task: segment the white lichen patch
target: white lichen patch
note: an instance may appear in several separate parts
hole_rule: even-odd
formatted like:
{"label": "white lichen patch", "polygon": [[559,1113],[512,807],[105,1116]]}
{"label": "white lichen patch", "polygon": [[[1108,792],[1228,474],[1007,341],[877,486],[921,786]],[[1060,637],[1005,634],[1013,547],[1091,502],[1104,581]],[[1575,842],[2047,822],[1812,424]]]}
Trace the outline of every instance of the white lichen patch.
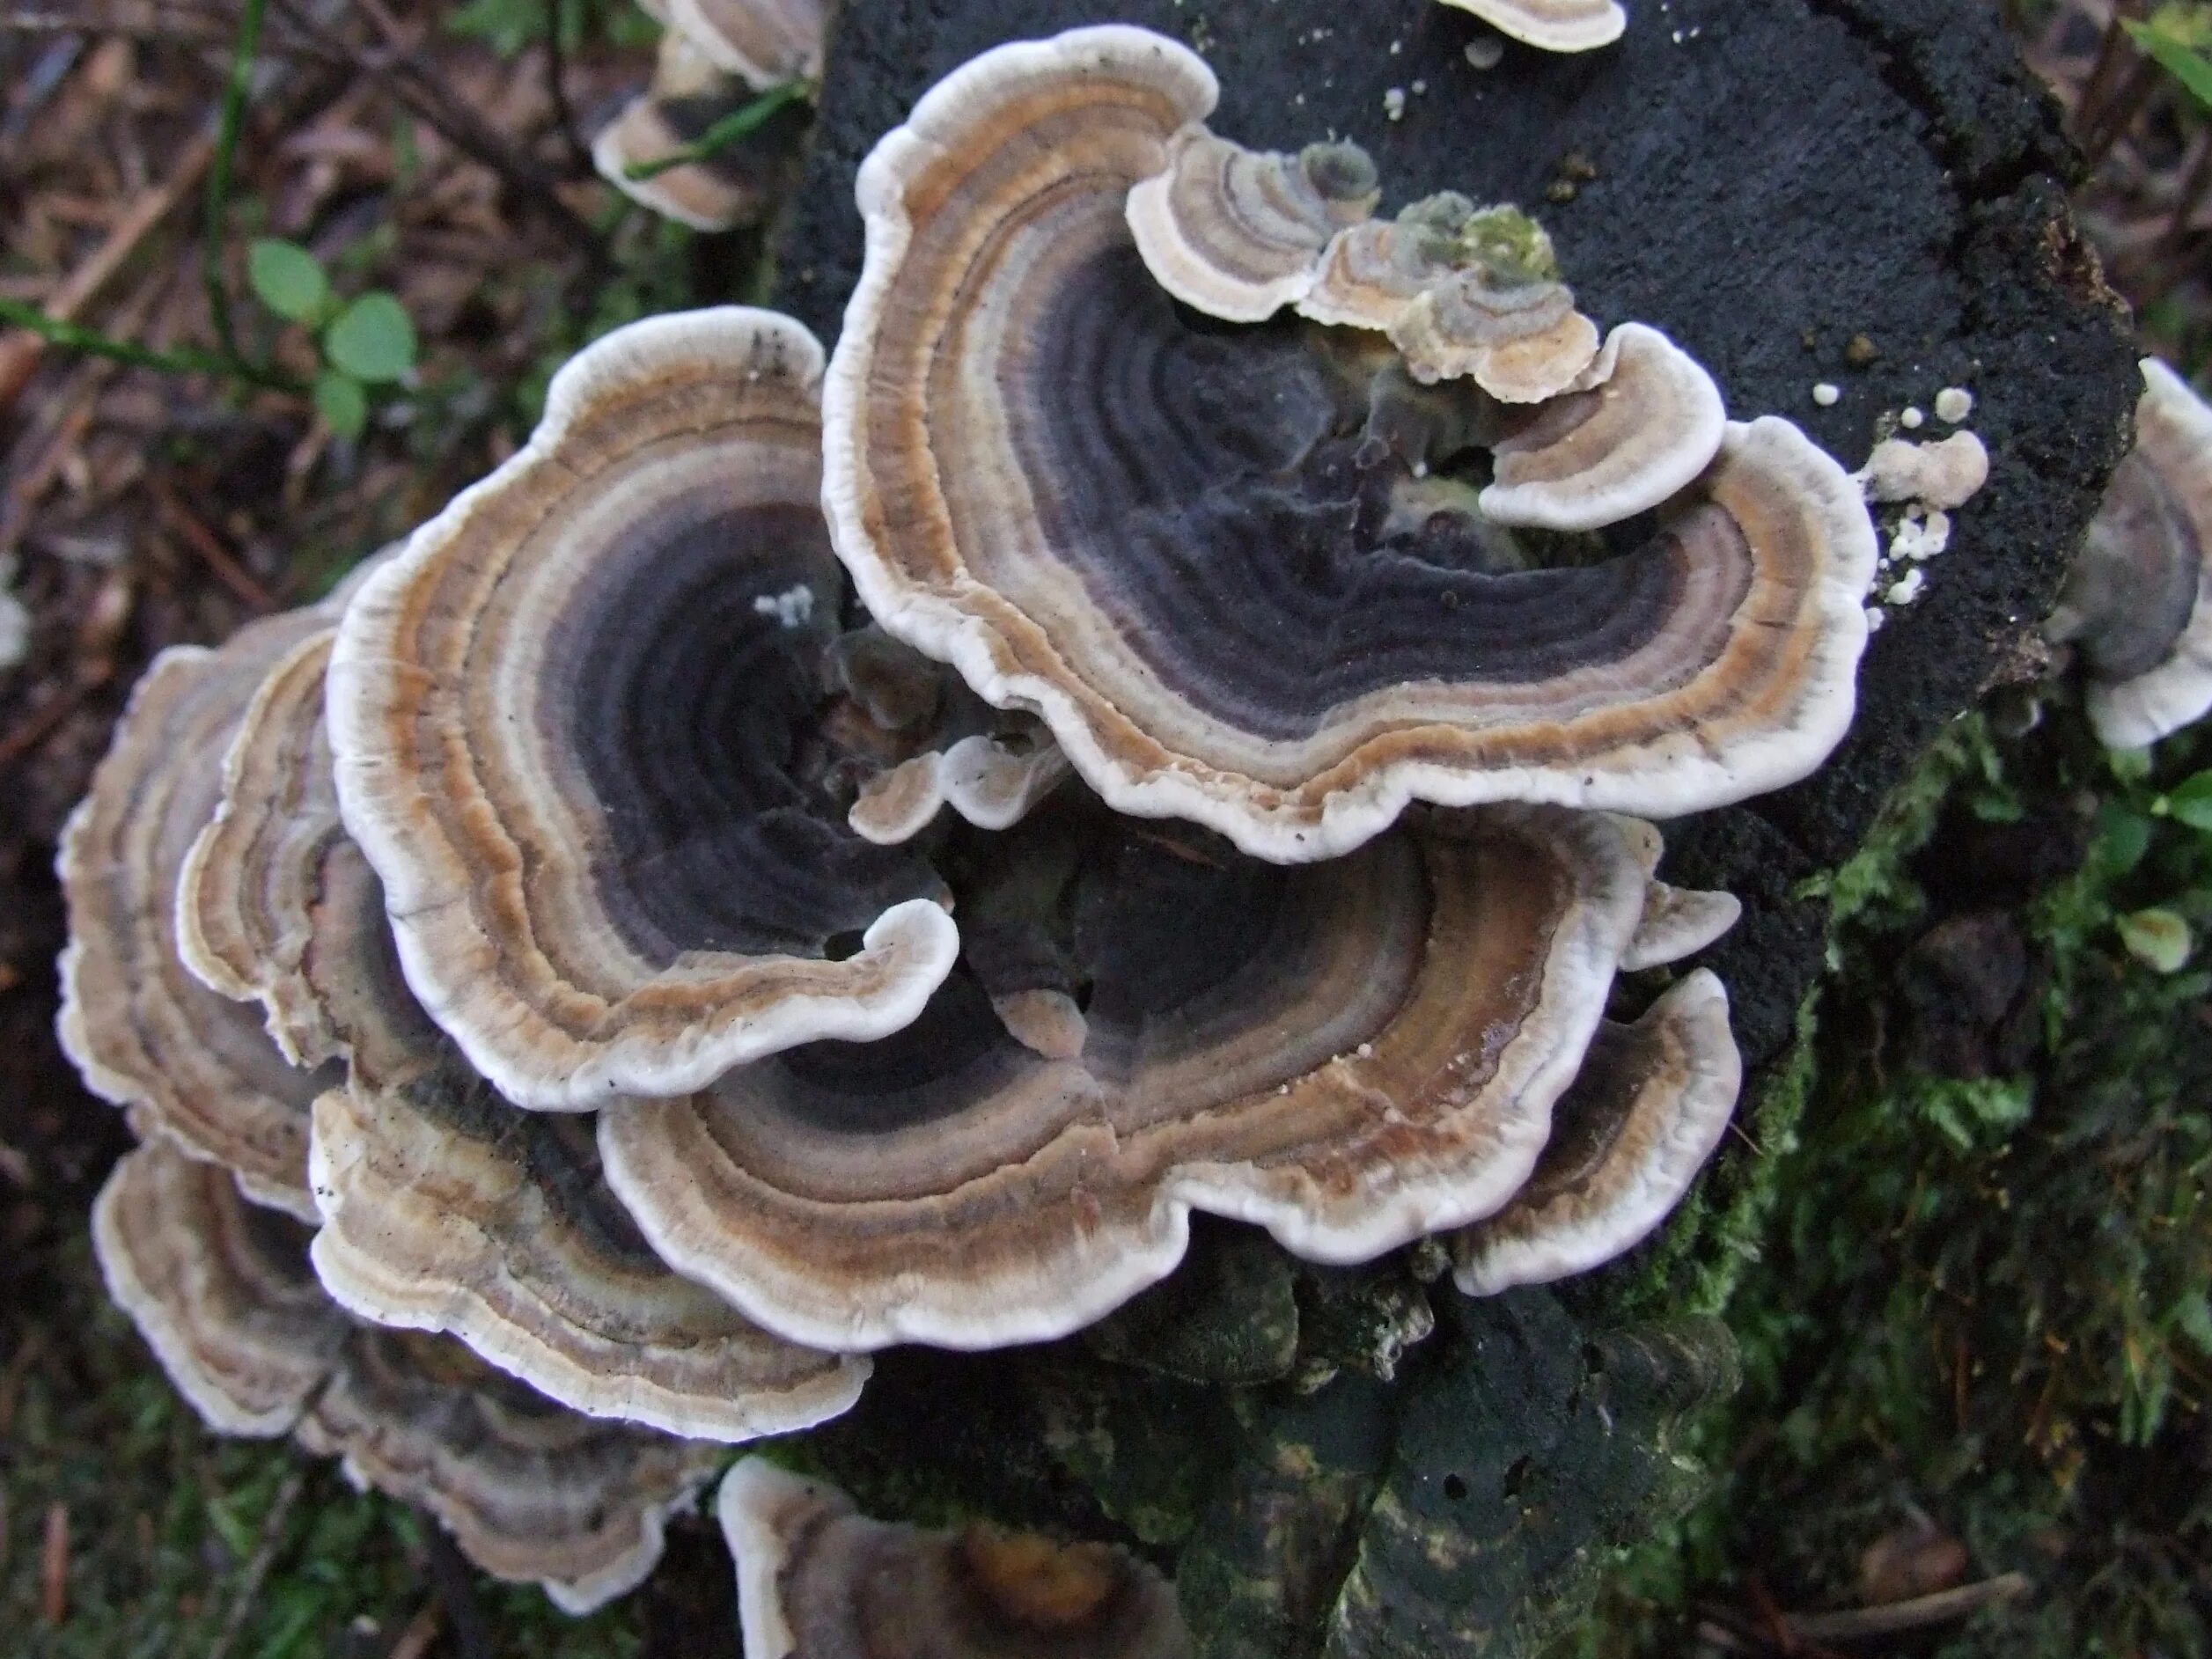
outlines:
{"label": "white lichen patch", "polygon": [[815,601],[813,591],[804,583],[777,594],[755,596],[752,606],[756,614],[773,617],[786,630],[794,630],[804,626],[812,617]]}

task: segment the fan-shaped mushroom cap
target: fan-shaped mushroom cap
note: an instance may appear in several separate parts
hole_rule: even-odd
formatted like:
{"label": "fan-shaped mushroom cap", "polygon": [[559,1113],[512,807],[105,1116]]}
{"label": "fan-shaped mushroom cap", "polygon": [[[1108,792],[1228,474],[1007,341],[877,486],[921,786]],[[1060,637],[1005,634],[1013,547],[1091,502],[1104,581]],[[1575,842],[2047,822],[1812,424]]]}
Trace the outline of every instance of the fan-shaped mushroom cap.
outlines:
{"label": "fan-shaped mushroom cap", "polygon": [[1249,150],[1195,124],[1170,140],[1165,171],[1132,187],[1125,204],[1128,225],[1149,272],[1176,298],[1211,315],[1235,321],[1260,322],[1311,290],[1331,239],[1345,226],[1368,218],[1380,198],[1373,162],[1356,144],[1313,144],[1297,155]]}
{"label": "fan-shaped mushroom cap", "polygon": [[190,1158],[165,1139],[149,1141],[119,1160],[92,1207],[92,1241],[110,1295],[142,1332],[173,1384],[209,1427],[231,1435],[271,1436],[289,1432],[325,1377],[350,1327],[307,1268],[305,1230],[289,1217],[246,1203],[223,1166]]}
{"label": "fan-shaped mushroom cap", "polygon": [[736,1564],[743,1645],[750,1659],[1187,1659],[1192,1649],[1172,1589],[1157,1572],[1120,1549],[973,1525],[960,1531],[931,1531],[869,1519],[838,1489],[751,1457],[734,1466],[721,1486],[717,1509]]}
{"label": "fan-shaped mushroom cap", "polygon": [[324,1226],[312,1244],[316,1271],[343,1307],[380,1324],[448,1332],[564,1406],[704,1438],[736,1440],[803,1428],[849,1407],[868,1367],[770,1338],[705,1289],[678,1278],[650,1252],[604,1185],[589,1127],[518,1111],[480,1082],[413,1000],[397,966],[377,879],[340,825],[320,713],[328,634],[303,642],[270,675],[231,748],[224,805],[200,842],[202,882],[182,907],[243,966],[234,994],[265,997],[276,1028],[312,1041],[320,1056],[350,1061],[350,1082],[315,1103],[310,1171]]}
{"label": "fan-shaped mushroom cap", "polygon": [[1566,53],[1585,51],[1609,45],[1621,37],[1627,25],[1627,12],[1618,0],[1443,0],[1444,4],[1469,11],[1508,36],[1544,50]]}
{"label": "fan-shaped mushroom cap", "polygon": [[907,1339],[967,1348],[1047,1339],[1084,1325],[1172,1270],[1184,1251],[1193,1208],[1262,1225],[1300,1256],[1351,1262],[1494,1210],[1522,1185],[1547,1135],[1550,1102],[1572,1076],[1642,905],[1642,869],[1612,819],[1544,809],[1499,809],[1376,841],[1346,859],[1285,870],[1107,820],[1069,888],[1074,951],[1091,980],[1080,1057],[1054,1061],[1008,1033],[976,980],[957,974],[909,1031],[869,1046],[817,1045],[734,1073],[695,1101],[632,1102],[602,1113],[600,1140],[610,1180],[659,1253],[776,1331],[823,1347],[867,1350]]}
{"label": "fan-shaped mushroom cap", "polygon": [[[838,581],[817,510],[819,347],[798,325],[766,312],[731,308],[648,319],[601,339],[555,377],[543,423],[524,450],[426,527],[349,606],[331,664],[327,706],[345,822],[383,881],[408,981],[479,1072],[519,1105],[585,1110],[619,1092],[672,1093],[702,1087],[732,1065],[814,1038],[872,1039],[910,1021],[952,965],[957,935],[921,862],[861,842],[804,768]],[[832,961],[833,941],[864,929],[858,952]]]}
{"label": "fan-shaped mushroom cap", "polygon": [[179,954],[177,899],[180,869],[199,832],[212,818],[222,785],[222,757],[266,672],[303,638],[328,628],[327,616],[303,610],[252,623],[216,650],[177,646],[158,657],[136,688],[110,747],[65,833],[56,866],[68,902],[70,941],[62,958],[61,1041],[94,1092],[124,1107],[140,1136],[166,1135],[193,1156],[226,1164],[250,1196],[311,1220],[315,1211],[305,1187],[308,1106],[332,1079],[290,1066],[267,1037],[258,1011],[211,991],[189,972]]}
{"label": "fan-shaped mushroom cap", "polygon": [[1415,379],[1425,384],[1466,377],[1503,402],[1529,405],[1556,397],[1571,387],[1598,355],[1601,337],[1594,322],[1576,310],[1571,291],[1554,281],[1498,286],[1479,273],[1467,272],[1429,287],[1410,303],[1388,331]]}
{"label": "fan-shaped mushroom cap", "polygon": [[1389,476],[1355,461],[1366,404],[1345,412],[1333,369],[1290,329],[1194,330],[1139,269],[1121,207],[1128,185],[1158,170],[1167,139],[1211,104],[1205,66],[1170,40],[1121,27],[995,49],[936,87],[861,169],[869,255],[826,388],[827,501],[837,547],[882,626],[953,666],[987,701],[1040,712],[1078,773],[1119,811],[1192,818],[1269,859],[1325,858],[1359,844],[1417,798],[1454,804],[1529,797],[1672,816],[1794,782],[1822,760],[1848,723],[1876,541],[1863,502],[1841,467],[1782,420],[1732,428],[1716,465],[1645,548],[1591,567],[1490,574],[1466,547],[1466,569],[1397,553],[1359,529],[1361,491]]}
{"label": "fan-shaped mushroom cap", "polygon": [[1724,1133],[1741,1084],[1741,1061],[1730,1031],[1726,992],[1710,971],[1698,969],[1667,992],[1633,1025],[1606,1024],[1593,1041],[1581,1074],[1557,1105],[1555,1130],[1528,1185],[1504,1209],[1455,1238],[1456,1283],[1470,1295],[1491,1295],[1518,1285],[1547,1282],[1593,1267],[1638,1244],[1672,1213]]}
{"label": "fan-shaped mushroom cap", "polygon": [[2147,388],[2136,408],[2136,446],[2115,471],[2047,629],[2053,638],[2075,642],[2090,676],[2085,705],[2101,740],[2113,748],[2141,747],[2193,723],[2212,709],[2212,411],[2184,380],[2156,358],[2142,363]]}
{"label": "fan-shaped mushroom cap", "polygon": [[667,23],[716,66],[761,89],[796,78],[818,78],[821,71],[824,40],[832,0],[662,0]]}
{"label": "fan-shaped mushroom cap", "polygon": [[981,829],[1005,830],[1016,824],[1070,774],[1068,762],[1049,735],[985,732],[963,737],[944,750],[917,755],[864,783],[849,816],[854,832],[877,845],[897,845],[911,839],[932,822],[942,807],[949,805],[966,821]]}
{"label": "fan-shaped mushroom cap", "polygon": [[1607,370],[1595,385],[1537,404],[1495,447],[1495,481],[1480,494],[1480,509],[1494,522],[1565,531],[1592,531],[1657,507],[1692,483],[1718,453],[1727,422],[1721,393],[1703,368],[1656,329],[1631,322],[1616,327],[1606,340]]}
{"label": "fan-shaped mushroom cap", "polygon": [[292,1064],[312,1068],[342,1056],[343,1050],[305,969],[318,881],[332,844],[343,839],[322,711],[325,675],[336,629],[326,626],[299,642],[269,671],[248,706],[222,763],[222,787],[214,816],[195,838],[180,870],[176,909],[180,952],[187,966],[209,987],[235,1001],[259,1001],[266,1010],[268,1035]]}
{"label": "fan-shaped mushroom cap", "polygon": [[1821,761],[1848,724],[1876,543],[1863,503],[1841,467],[1782,420],[1732,428],[1718,463],[1643,549],[1587,567],[1492,573],[1475,547],[1403,553],[1380,539],[1360,504],[1401,462],[1367,459],[1334,364],[1290,329],[1195,330],[1139,271],[1121,203],[1128,184],[1157,171],[1169,138],[1210,106],[1214,84],[1201,62],[1159,36],[1113,26],[995,49],[935,88],[861,169],[869,255],[826,388],[827,486],[834,537],[870,611],[886,629],[953,665],[987,701],[1040,713],[1078,773],[1119,811],[1193,818],[1263,857],[1290,860],[1337,855],[1387,826],[1411,798],[1455,804],[1528,797],[1672,816],[1791,782]]}
{"label": "fan-shaped mushroom cap", "polygon": [[746,84],[710,62],[686,36],[672,31],[663,36],[652,83],[646,92],[629,102],[593,139],[591,155],[600,177],[641,205],[695,230],[714,232],[756,223],[770,206],[775,169],[743,143],[724,146],[711,156],[634,179],[629,168],[658,161],[698,139],[754,94]]}
{"label": "fan-shaped mushroom cap", "polygon": [[1687,890],[1653,880],[1647,888],[1643,914],[1620,964],[1624,972],[1634,972],[1678,962],[1715,943],[1732,928],[1742,914],[1742,903],[1733,893]]}
{"label": "fan-shaped mushroom cap", "polygon": [[1536,221],[1510,205],[1481,208],[1457,192],[1444,192],[1409,205],[1393,222],[1355,224],[1337,235],[1323,256],[1297,310],[1312,321],[1385,332],[1415,379],[1425,385],[1467,378],[1493,397],[1511,404],[1534,403],[1591,384],[1611,370],[1599,364],[1600,341],[1596,324],[1576,310],[1572,293],[1560,280],[1552,242]]}
{"label": "fan-shaped mushroom cap", "polygon": [[666,1517],[691,1502],[720,1462],[720,1448],[566,1412],[482,1363],[456,1342],[413,1333],[358,1329],[324,1391],[297,1431],[300,1443],[319,1455],[338,1455],[353,1482],[431,1510],[475,1565],[503,1580],[539,1582],[556,1605],[573,1614],[585,1614],[641,1583],[661,1555]]}

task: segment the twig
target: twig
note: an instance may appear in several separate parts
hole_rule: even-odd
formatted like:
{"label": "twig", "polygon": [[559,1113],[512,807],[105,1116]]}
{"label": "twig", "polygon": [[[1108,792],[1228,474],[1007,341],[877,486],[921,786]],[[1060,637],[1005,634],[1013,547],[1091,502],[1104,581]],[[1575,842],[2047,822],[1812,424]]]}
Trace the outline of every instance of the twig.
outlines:
{"label": "twig", "polygon": [[242,1631],[274,1564],[290,1512],[295,1508],[306,1483],[307,1468],[297,1464],[285,1479],[262,1519],[257,1545],[233,1592],[220,1630],[205,1659],[224,1659]]}
{"label": "twig", "polygon": [[[195,137],[180,158],[175,171],[168,180],[143,194],[126,209],[90,257],[75,268],[40,310],[41,318],[63,325],[71,325],[184,196],[196,187],[215,150],[212,130]],[[29,380],[50,337],[35,324],[26,324],[33,331],[0,342],[0,412],[11,406]]]}
{"label": "twig", "polygon": [[442,1628],[441,1605],[434,1597],[425,1603],[404,1629],[386,1659],[423,1659]]}
{"label": "twig", "polygon": [[514,152],[503,138],[455,99],[394,40],[386,53],[366,52],[351,46],[300,11],[298,0],[275,0],[282,16],[305,37],[345,53],[357,71],[364,73],[462,152],[495,173],[525,209],[539,214],[599,268],[607,265],[607,255],[599,235],[559,198],[554,180],[536,165]]}
{"label": "twig", "polygon": [[460,1659],[491,1659],[494,1652],[487,1623],[475,1595],[472,1567],[464,1560],[444,1526],[434,1516],[418,1507],[414,1510],[425,1534],[430,1583],[445,1614]]}
{"label": "twig", "polygon": [[156,478],[150,485],[158,515],[191,548],[232,593],[258,613],[267,614],[279,608],[277,599],[232,556],[204,523],[191,512],[165,481]]}
{"label": "twig", "polygon": [[256,365],[220,352],[209,353],[187,345],[159,349],[122,340],[52,317],[38,308],[0,297],[0,320],[30,330],[48,342],[121,363],[174,374],[207,373],[297,395],[305,395],[306,388],[300,381],[271,368]]}
{"label": "twig", "polygon": [[266,0],[242,0],[238,33],[221,105],[214,154],[206,192],[203,231],[202,273],[211,319],[221,350],[232,360],[243,361],[238,348],[224,266],[229,200],[234,158],[258,64]]}
{"label": "twig", "polygon": [[662,156],[628,165],[624,174],[632,180],[647,180],[680,166],[703,161],[758,130],[783,108],[812,96],[813,83],[802,78],[781,83],[710,125],[700,137]]}
{"label": "twig", "polygon": [[2017,1599],[2032,1591],[2032,1582],[2021,1573],[2011,1572],[1980,1582],[1883,1605],[1826,1613],[1783,1615],[1789,1633],[1809,1641],[1843,1641],[1897,1633],[1962,1618],[1982,1608]]}
{"label": "twig", "polygon": [[49,1505],[45,1517],[40,1567],[40,1600],[42,1618],[48,1626],[60,1626],[67,1615],[67,1580],[70,1545],[69,1509],[65,1503],[57,1501]]}
{"label": "twig", "polygon": [[556,125],[569,157],[569,170],[571,177],[589,178],[595,170],[591,153],[580,135],[576,115],[565,83],[566,49],[562,30],[563,0],[545,0],[547,34],[547,75]]}

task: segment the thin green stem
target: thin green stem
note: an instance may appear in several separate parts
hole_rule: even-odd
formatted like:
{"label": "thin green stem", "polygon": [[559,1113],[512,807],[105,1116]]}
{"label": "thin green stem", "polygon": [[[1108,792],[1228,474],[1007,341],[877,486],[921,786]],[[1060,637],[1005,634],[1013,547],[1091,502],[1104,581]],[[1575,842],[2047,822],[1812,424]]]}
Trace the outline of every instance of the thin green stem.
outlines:
{"label": "thin green stem", "polygon": [[219,353],[185,347],[159,349],[114,338],[98,331],[52,318],[36,307],[0,296],[0,321],[26,328],[57,346],[129,365],[173,374],[210,374],[262,388],[305,396],[307,387],[288,375]]}
{"label": "thin green stem", "polygon": [[233,161],[254,86],[267,0],[243,0],[239,26],[219,116],[217,134],[206,189],[202,272],[212,323],[222,352],[234,363],[242,363],[231,315],[224,261]]}
{"label": "thin green stem", "polygon": [[680,166],[705,160],[757,131],[782,109],[811,96],[814,89],[812,82],[802,78],[784,82],[770,88],[748,103],[713,123],[699,138],[661,157],[631,165],[624,172],[631,180],[643,181]]}

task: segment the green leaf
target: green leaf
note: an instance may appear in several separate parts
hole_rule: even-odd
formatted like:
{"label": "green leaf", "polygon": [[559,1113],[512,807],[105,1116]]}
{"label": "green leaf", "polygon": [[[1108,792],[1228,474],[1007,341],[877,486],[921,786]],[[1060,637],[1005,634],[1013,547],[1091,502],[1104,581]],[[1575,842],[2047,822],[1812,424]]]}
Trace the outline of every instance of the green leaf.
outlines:
{"label": "green leaf", "polygon": [[2212,1298],[2201,1291],[2184,1296],[2174,1310],[2175,1323],[2179,1330],[2199,1351],[2212,1356]]}
{"label": "green leaf", "polygon": [[400,380],[415,364],[417,347],[415,328],[402,305],[393,294],[380,290],[364,295],[347,306],[330,325],[324,336],[324,349],[332,365],[357,380],[373,385]]}
{"label": "green leaf", "polygon": [[2176,787],[2166,798],[2167,810],[2171,816],[2194,829],[2212,832],[2212,770],[2196,774]]}
{"label": "green leaf", "polygon": [[291,241],[264,238],[250,243],[246,271],[254,293],[270,311],[285,319],[312,325],[323,319],[332,302],[331,286],[319,261],[309,250]]}
{"label": "green leaf", "polygon": [[2159,974],[2172,974],[2186,965],[2194,944],[2186,921],[2168,909],[2152,907],[2120,918],[2117,925],[2123,943],[2131,954]]}
{"label": "green leaf", "polygon": [[2123,26],[2137,46],[2174,77],[2201,105],[2212,109],[2212,60],[2170,31],[2161,18],[2148,24],[2123,19]]}
{"label": "green leaf", "polygon": [[361,382],[335,370],[326,369],[318,374],[312,391],[315,407],[333,433],[347,439],[359,438],[365,428],[369,400]]}
{"label": "green leaf", "polygon": [[2150,818],[2118,801],[2107,800],[2099,806],[2097,835],[2091,853],[2096,867],[2108,879],[2115,879],[2129,873],[2139,864],[2150,846],[2154,827]]}

